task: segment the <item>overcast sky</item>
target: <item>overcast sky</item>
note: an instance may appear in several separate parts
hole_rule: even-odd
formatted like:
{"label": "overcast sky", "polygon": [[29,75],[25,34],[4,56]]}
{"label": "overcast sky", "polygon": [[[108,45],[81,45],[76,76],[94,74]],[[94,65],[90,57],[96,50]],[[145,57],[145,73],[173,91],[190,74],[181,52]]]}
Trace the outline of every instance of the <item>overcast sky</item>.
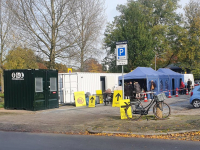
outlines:
{"label": "overcast sky", "polygon": [[[116,6],[120,4],[126,4],[127,0],[105,0],[105,4],[106,10],[107,20],[108,22],[112,22],[114,19],[114,17],[120,15],[120,13],[116,10]],[[180,0],[179,4],[182,5],[183,8],[187,2],[188,3],[190,0]],[[179,12],[184,12],[181,10],[179,10]]]}

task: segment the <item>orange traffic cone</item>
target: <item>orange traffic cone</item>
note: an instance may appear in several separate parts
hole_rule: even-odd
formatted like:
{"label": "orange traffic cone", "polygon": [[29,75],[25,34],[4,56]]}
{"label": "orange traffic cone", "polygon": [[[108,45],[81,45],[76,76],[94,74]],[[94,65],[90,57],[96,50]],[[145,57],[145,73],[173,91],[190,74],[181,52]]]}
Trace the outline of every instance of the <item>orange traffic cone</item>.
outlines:
{"label": "orange traffic cone", "polygon": [[186,95],[190,95],[188,93],[188,89],[186,87]]}
{"label": "orange traffic cone", "polygon": [[145,92],[144,102],[148,102],[147,97]]}
{"label": "orange traffic cone", "polygon": [[171,98],[171,93],[169,89],[169,94],[168,98]]}
{"label": "orange traffic cone", "polygon": [[178,97],[178,88],[176,88],[176,96],[174,97]]}

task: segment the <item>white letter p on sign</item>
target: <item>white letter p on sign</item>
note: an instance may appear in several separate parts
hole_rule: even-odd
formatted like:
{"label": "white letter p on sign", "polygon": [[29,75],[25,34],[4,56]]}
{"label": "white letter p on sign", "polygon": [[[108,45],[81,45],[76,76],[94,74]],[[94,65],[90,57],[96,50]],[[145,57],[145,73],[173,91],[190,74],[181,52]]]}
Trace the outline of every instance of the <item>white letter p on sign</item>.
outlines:
{"label": "white letter p on sign", "polygon": [[120,49],[120,56],[123,52],[123,49]]}

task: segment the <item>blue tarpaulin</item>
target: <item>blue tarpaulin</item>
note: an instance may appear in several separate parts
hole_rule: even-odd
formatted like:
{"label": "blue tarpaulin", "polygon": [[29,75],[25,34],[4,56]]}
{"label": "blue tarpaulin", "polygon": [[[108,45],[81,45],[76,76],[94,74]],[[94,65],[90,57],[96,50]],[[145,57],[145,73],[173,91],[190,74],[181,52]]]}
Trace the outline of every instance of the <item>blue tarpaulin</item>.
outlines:
{"label": "blue tarpaulin", "polygon": [[176,88],[180,89],[179,88],[180,86],[180,82],[181,78],[184,83],[184,75],[179,73],[175,72],[168,68],[161,68],[156,71],[159,72],[160,72],[165,74],[169,76],[169,89],[167,90],[170,90],[172,95],[175,95],[176,93]]}
{"label": "blue tarpaulin", "polygon": [[[156,85],[156,89],[155,90],[156,94],[158,94],[168,89],[169,77],[169,76],[163,73],[156,71],[149,67],[137,67],[136,69],[129,73],[125,75],[124,74],[124,78],[125,82],[130,80],[145,79],[146,81],[146,87],[147,91],[150,91],[150,85],[152,79],[154,81]],[[122,80],[122,76],[120,76],[119,79],[120,82]]]}

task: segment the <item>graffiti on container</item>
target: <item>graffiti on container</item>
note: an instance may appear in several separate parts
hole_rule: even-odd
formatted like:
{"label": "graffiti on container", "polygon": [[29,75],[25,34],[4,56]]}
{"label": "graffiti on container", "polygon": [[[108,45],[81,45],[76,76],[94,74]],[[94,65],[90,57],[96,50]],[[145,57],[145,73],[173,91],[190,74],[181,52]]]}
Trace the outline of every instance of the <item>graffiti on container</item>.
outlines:
{"label": "graffiti on container", "polygon": [[22,72],[14,72],[10,75],[12,76],[12,80],[24,80],[24,73]]}

